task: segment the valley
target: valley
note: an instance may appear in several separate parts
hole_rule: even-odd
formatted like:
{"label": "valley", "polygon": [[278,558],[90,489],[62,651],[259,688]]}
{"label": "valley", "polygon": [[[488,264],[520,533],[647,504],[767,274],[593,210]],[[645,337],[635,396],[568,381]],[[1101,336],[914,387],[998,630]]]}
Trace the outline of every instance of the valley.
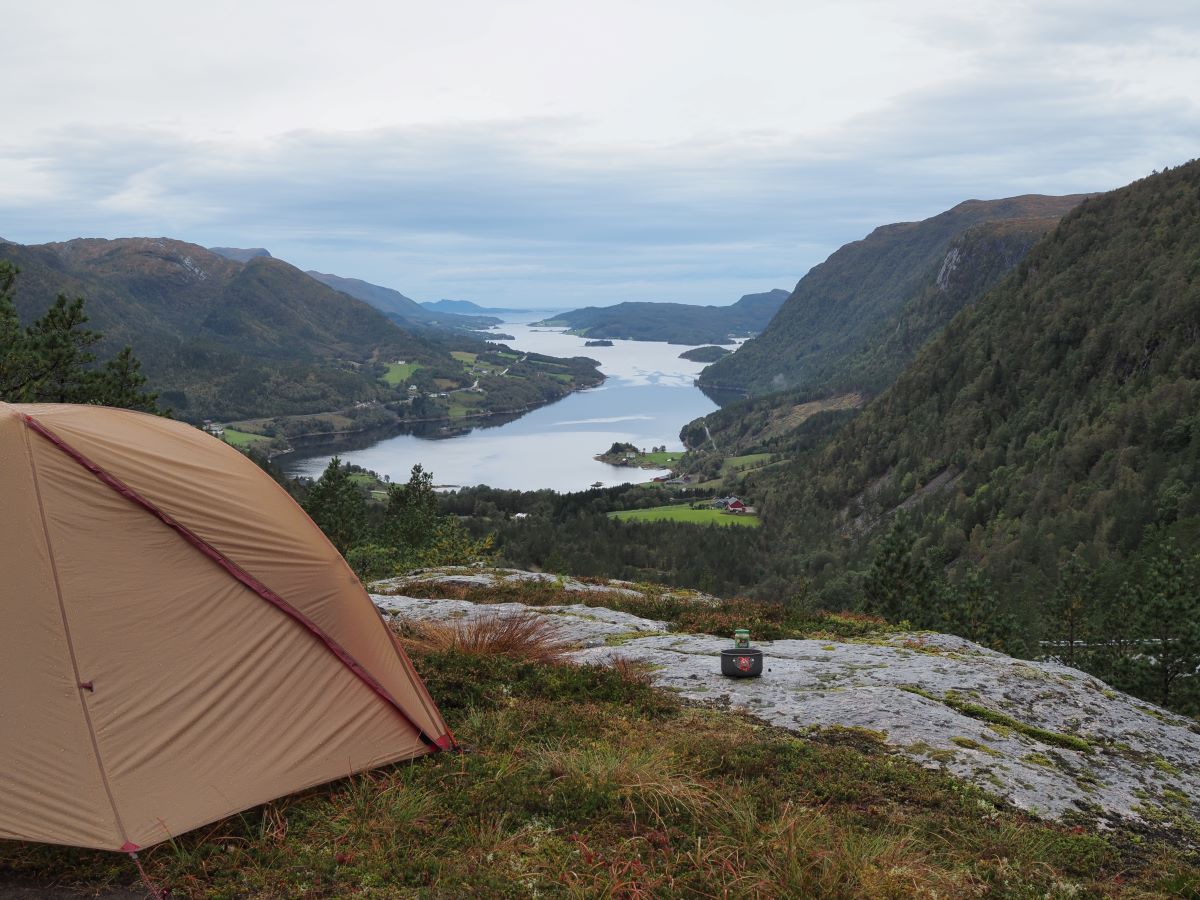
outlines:
{"label": "valley", "polygon": [[0,202],[0,898],[339,900],[747,898],[751,900],[1200,900],[1200,158],[1200,5],[1168,0],[1039,3],[491,4],[24,5],[11,11]]}

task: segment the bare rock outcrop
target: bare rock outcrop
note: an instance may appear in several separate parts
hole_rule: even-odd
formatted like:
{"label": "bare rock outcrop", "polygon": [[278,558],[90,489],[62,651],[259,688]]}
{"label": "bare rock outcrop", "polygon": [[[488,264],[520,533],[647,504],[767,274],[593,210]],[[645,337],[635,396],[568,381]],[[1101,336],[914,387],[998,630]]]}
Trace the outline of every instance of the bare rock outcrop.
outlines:
{"label": "bare rock outcrop", "polygon": [[[893,633],[853,641],[781,640],[756,644],[764,651],[765,669],[761,679],[727,679],[720,675],[717,655],[731,641],[707,635],[671,632],[669,624],[598,606],[578,604],[540,606],[403,597],[405,584],[443,580],[450,583],[469,577],[477,585],[540,579],[548,576],[505,570],[454,574],[431,572],[375,586],[395,595],[373,595],[384,615],[413,620],[449,620],[498,615],[554,616],[563,640],[576,646],[570,657],[581,663],[606,663],[620,657],[649,664],[655,684],[687,698],[745,710],[764,721],[796,731],[833,726],[864,728],[878,733],[893,748],[927,766],[942,768],[1034,814],[1051,819],[1081,817],[1102,823],[1119,820],[1200,836],[1200,724],[1114,690],[1089,674],[1058,664],[1017,659],[947,634]],[[624,582],[605,586],[564,581],[563,589],[597,592],[638,593],[636,586]]]}

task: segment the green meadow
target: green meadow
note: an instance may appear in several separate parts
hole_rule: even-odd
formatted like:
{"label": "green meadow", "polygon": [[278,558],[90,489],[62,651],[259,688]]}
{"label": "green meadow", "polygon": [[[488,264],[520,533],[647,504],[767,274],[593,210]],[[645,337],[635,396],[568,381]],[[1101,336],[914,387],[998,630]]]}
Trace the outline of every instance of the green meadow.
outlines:
{"label": "green meadow", "polygon": [[761,524],[757,516],[731,514],[715,509],[695,509],[686,504],[671,505],[644,509],[625,510],[609,513],[609,517],[624,521],[648,522],[673,521],[704,525],[736,525],[756,527]]}

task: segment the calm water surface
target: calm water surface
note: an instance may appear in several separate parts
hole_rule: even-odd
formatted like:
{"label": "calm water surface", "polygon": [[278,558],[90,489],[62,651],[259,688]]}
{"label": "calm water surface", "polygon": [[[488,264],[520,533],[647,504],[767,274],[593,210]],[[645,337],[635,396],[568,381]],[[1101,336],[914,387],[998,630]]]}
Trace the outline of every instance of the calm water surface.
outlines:
{"label": "calm water surface", "polygon": [[[614,341],[614,347],[585,347],[585,338],[508,321],[496,330],[516,336],[514,341],[502,341],[513,348],[563,357],[582,355],[598,360],[607,380],[597,388],[579,392],[506,423],[490,427],[479,425],[467,434],[437,439],[407,433],[388,436],[362,449],[339,450],[341,458],[390,477],[394,481],[406,481],[413,464],[421,463],[439,485],[488,485],[499,488],[529,490],[547,488],[565,492],[585,489],[595,482],[610,485],[651,480],[659,471],[608,466],[591,458],[619,440],[646,449],[665,444],[669,450],[683,450],[677,434],[685,423],[718,407],[691,383],[705,365],[677,358],[688,347],[648,342]],[[329,450],[309,455],[301,451],[280,461],[289,473],[318,477],[332,456]],[[524,321],[533,321],[538,314],[524,314]]]}

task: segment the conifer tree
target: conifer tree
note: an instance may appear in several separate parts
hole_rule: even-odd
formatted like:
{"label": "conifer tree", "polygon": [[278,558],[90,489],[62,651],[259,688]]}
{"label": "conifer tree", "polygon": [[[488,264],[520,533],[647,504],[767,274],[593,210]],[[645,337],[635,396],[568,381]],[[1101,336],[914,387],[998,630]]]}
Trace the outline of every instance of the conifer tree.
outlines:
{"label": "conifer tree", "polygon": [[11,402],[52,402],[93,404],[156,411],[156,395],[143,390],[146,380],[131,349],[126,347],[100,367],[95,367],[96,357],[92,348],[103,338],[100,334],[84,327],[88,319],[83,298],[70,299],[60,294],[43,316],[27,327],[21,326],[13,297],[17,269],[7,262],[0,262],[0,400]]}
{"label": "conifer tree", "polygon": [[363,493],[351,479],[349,467],[343,465],[338,457],[333,457],[318,481],[313,485],[303,503],[303,508],[343,555],[365,538],[367,531],[367,501]]}

